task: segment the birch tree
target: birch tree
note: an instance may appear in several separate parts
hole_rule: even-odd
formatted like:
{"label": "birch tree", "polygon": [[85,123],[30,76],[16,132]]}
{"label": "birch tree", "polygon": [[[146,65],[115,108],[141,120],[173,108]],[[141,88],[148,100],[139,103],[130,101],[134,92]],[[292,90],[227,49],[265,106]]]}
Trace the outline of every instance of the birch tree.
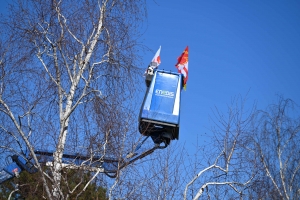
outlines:
{"label": "birch tree", "polygon": [[259,198],[286,199],[299,199],[300,195],[299,191],[300,171],[299,143],[300,135],[300,122],[299,107],[290,99],[284,99],[283,97],[279,97],[278,103],[272,104],[264,111],[259,111],[256,116],[253,126],[254,135],[253,140],[258,157],[257,158],[260,162],[261,176],[259,186],[254,189],[254,194]]}
{"label": "birch tree", "polygon": [[253,106],[250,110],[246,108],[245,99],[238,97],[232,101],[232,104],[228,107],[226,115],[217,109],[214,112],[213,125],[214,123],[213,130],[214,136],[211,140],[210,148],[205,149],[201,155],[200,162],[196,167],[198,171],[190,180],[185,187],[183,195],[185,199],[198,199],[201,197],[205,197],[209,199],[240,198],[247,195],[246,188],[249,187],[254,180],[257,173],[257,164],[255,160],[255,151],[248,146],[249,142],[248,135],[250,132],[250,126],[253,119],[255,109]]}
{"label": "birch tree", "polygon": [[153,164],[149,165],[148,166],[146,161],[142,168],[140,167],[135,171],[131,171],[132,176],[136,179],[134,183],[139,186],[132,191],[132,195],[125,198],[126,199],[138,199],[138,197],[142,199],[148,200],[155,199],[163,200],[172,199],[182,199],[182,193],[181,191],[184,185],[185,180],[184,173],[184,163],[185,157],[187,153],[182,144],[174,142],[165,149],[161,151],[158,151],[150,155],[147,159],[151,159]]}
{"label": "birch tree", "polygon": [[[137,54],[139,26],[145,15],[145,1],[127,0],[85,0],[81,1],[59,0],[46,1],[40,0],[31,0],[21,1],[15,0],[9,7],[9,14],[1,18],[0,87],[0,128],[1,140],[6,140],[1,145],[3,155],[21,153],[31,156],[39,172],[43,185],[44,191],[43,195],[48,199],[66,199],[79,188],[80,181],[66,192],[62,191],[62,185],[67,184],[64,175],[63,154],[67,152],[82,153],[90,156],[89,162],[95,155],[116,156],[118,160],[129,148],[127,138],[132,139],[131,130],[133,124],[134,102],[136,75],[142,72],[137,68],[139,60]],[[52,166],[46,170],[42,167],[35,152],[36,149],[53,150]],[[93,176],[86,186],[94,180]],[[77,169],[83,169],[82,164]]]}

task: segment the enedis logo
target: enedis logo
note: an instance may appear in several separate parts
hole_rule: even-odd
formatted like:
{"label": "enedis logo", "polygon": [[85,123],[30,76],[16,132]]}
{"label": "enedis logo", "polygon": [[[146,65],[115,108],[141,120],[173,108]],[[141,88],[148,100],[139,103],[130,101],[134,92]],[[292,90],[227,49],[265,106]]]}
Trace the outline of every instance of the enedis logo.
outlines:
{"label": "enedis logo", "polygon": [[156,89],[155,94],[159,96],[165,96],[163,97],[173,98],[174,96],[174,92],[171,92],[166,90],[162,90]]}

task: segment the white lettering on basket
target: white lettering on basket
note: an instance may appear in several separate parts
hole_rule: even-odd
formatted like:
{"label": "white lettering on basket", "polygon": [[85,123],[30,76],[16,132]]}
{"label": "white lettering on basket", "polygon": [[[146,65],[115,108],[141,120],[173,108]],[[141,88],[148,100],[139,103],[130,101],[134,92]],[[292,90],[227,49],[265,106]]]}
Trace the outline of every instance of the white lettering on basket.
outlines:
{"label": "white lettering on basket", "polygon": [[165,90],[156,89],[155,94],[158,96],[162,96],[170,98],[174,98],[174,92],[169,91]]}

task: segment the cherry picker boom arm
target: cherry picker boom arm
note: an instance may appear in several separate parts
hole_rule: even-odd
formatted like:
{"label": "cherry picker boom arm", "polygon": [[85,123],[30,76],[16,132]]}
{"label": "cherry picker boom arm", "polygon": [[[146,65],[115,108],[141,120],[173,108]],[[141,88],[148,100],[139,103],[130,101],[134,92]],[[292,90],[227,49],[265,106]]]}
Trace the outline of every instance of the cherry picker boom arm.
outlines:
{"label": "cherry picker boom arm", "polygon": [[[115,178],[120,170],[140,159],[141,159],[152,153],[157,149],[162,149],[167,147],[166,142],[164,145],[156,144],[151,148],[140,153],[138,151],[149,136],[148,136],[139,144],[137,146],[133,152],[128,153],[125,157],[121,159],[117,159],[113,158],[96,156],[93,157],[84,155],[76,154],[63,154],[63,167],[71,169],[75,169],[96,172],[104,173],[111,178]],[[4,167],[0,172],[0,184],[14,177],[18,177],[22,171],[26,171],[30,173],[36,173],[38,170],[30,160],[30,156],[25,159],[22,155],[13,155],[11,157],[13,162]],[[47,151],[37,150],[34,152],[42,158],[38,162],[47,166],[53,166],[53,152]]]}

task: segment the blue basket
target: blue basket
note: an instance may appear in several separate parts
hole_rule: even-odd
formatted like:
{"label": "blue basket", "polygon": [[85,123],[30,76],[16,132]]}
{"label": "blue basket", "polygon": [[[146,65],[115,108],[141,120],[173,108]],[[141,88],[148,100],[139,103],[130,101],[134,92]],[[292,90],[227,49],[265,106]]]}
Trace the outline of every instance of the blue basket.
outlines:
{"label": "blue basket", "polygon": [[139,117],[139,129],[140,133],[146,136],[161,136],[166,138],[170,140],[178,139],[179,135],[180,108],[181,92],[182,86],[183,84],[182,79],[182,75],[178,73],[164,71],[162,70],[156,70],[152,78],[150,86],[147,89],[141,109]]}

